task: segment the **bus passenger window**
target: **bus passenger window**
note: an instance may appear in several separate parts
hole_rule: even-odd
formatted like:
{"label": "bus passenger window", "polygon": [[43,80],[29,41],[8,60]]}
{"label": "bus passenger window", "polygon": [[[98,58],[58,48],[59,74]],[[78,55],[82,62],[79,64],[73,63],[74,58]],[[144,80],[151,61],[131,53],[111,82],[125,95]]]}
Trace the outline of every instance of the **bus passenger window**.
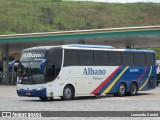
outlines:
{"label": "bus passenger window", "polygon": [[95,64],[98,65],[102,66],[105,65],[103,66],[108,65],[107,52],[105,51],[96,51],[94,52],[94,56]]}
{"label": "bus passenger window", "polygon": [[48,82],[54,80],[55,78],[55,65],[52,65],[48,66],[46,73],[47,75],[47,77],[46,81]]}
{"label": "bus passenger window", "polygon": [[147,53],[146,56],[146,61],[147,65],[154,65],[155,63],[155,58],[154,54],[150,53]]}
{"label": "bus passenger window", "polygon": [[133,53],[128,53],[130,52],[126,53],[122,53],[122,61],[123,65],[129,66],[134,65],[134,60]]}
{"label": "bus passenger window", "polygon": [[145,62],[145,54],[143,53],[135,53],[134,55],[134,59],[135,65],[143,65],[141,66],[146,65]]}
{"label": "bus passenger window", "polygon": [[81,65],[94,65],[93,56],[93,51],[80,51],[79,54],[79,61]]}
{"label": "bus passenger window", "polygon": [[69,66],[78,65],[79,64],[78,59],[78,51],[74,50],[65,50],[64,59],[64,66]]}
{"label": "bus passenger window", "polygon": [[120,52],[108,52],[109,64],[110,65],[114,65],[112,66],[116,65],[118,66],[122,65],[121,59],[121,55]]}

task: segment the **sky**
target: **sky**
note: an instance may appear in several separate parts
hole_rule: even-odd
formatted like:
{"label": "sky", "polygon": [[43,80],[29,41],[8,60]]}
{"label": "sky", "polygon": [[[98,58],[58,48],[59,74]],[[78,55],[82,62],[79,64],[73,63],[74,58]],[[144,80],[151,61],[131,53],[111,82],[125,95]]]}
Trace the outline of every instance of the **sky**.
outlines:
{"label": "sky", "polygon": [[160,3],[160,0],[67,0],[70,1],[90,1],[101,2],[105,2],[118,3],[129,3],[142,2],[147,2]]}

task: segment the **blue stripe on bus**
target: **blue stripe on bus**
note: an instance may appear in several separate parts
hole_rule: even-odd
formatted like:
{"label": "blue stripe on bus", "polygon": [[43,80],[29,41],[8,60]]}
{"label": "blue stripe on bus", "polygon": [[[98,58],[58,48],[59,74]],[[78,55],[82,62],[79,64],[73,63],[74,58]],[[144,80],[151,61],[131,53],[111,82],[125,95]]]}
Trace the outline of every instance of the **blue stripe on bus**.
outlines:
{"label": "blue stripe on bus", "polygon": [[[116,86],[116,88],[114,87],[110,90],[110,94],[111,93],[117,92],[117,90],[119,83],[120,82],[124,81],[127,85],[127,88],[129,91],[130,83],[134,81],[136,82],[137,79],[144,73],[145,67],[143,66],[130,66],[125,72],[119,79],[117,82],[114,86]],[[126,67],[127,66],[124,66],[120,68],[110,80],[110,82],[107,82],[100,90],[97,94],[102,94],[105,89],[113,82],[116,78]],[[140,80],[137,82],[139,87],[145,82],[149,73],[150,69],[150,67],[147,67],[145,74],[142,76],[141,80]],[[135,69],[136,70],[137,69],[138,71],[137,72],[135,71],[135,73],[131,71]]]}
{"label": "blue stripe on bus", "polygon": [[47,97],[46,92],[46,88],[42,90],[17,90],[17,92],[18,96],[22,96],[35,97]]}

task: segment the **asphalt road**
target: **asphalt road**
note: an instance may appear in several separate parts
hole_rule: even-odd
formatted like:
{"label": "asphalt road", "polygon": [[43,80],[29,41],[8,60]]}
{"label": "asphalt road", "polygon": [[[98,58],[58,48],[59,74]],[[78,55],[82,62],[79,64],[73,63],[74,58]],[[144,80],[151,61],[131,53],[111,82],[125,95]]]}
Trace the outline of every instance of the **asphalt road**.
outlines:
{"label": "asphalt road", "polygon": [[[16,86],[8,86],[0,85],[0,111],[160,111],[160,87],[157,87],[156,89],[148,91],[140,91],[137,96],[128,96],[122,97],[110,96],[110,95],[103,97],[86,96],[81,97],[77,97],[73,100],[69,101],[61,101],[61,99],[57,98],[55,100],[51,101],[42,101],[38,98],[22,97],[18,97],[16,93]],[[88,117],[84,120],[89,119]],[[113,119],[117,119],[119,118],[115,118]],[[148,118],[146,119],[151,119],[149,118]],[[157,118],[156,118],[154,119],[159,119]]]}

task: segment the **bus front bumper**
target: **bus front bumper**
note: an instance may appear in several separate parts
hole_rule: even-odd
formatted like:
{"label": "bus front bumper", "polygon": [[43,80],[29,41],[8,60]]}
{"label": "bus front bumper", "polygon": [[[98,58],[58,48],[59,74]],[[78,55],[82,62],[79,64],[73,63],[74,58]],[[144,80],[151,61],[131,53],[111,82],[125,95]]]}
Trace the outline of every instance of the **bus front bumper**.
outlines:
{"label": "bus front bumper", "polygon": [[24,90],[20,89],[22,90],[17,90],[17,92],[18,96],[22,96],[33,97],[47,97],[46,90],[46,88],[45,88],[41,90]]}

